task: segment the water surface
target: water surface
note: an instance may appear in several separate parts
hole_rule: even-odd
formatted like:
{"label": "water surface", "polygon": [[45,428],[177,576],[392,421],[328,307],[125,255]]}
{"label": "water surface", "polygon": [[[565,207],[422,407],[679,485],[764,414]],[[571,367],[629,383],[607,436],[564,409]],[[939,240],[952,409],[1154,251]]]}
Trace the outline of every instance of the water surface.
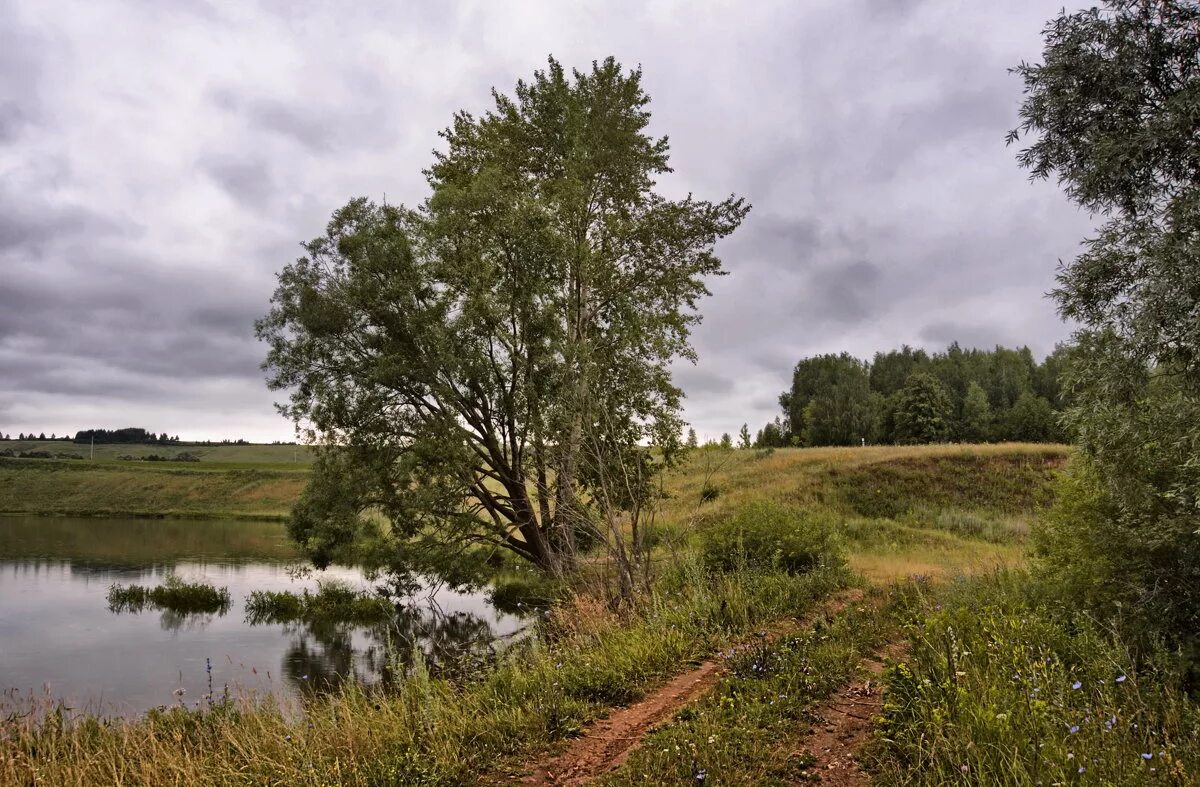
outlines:
{"label": "water surface", "polygon": [[[30,696],[64,702],[69,708],[111,715],[135,715],[153,706],[202,702],[210,686],[219,698],[226,689],[238,695],[271,693],[284,698],[327,688],[351,676],[372,684],[386,676],[389,659],[406,657],[415,645],[435,660],[516,632],[525,624],[520,618],[496,612],[482,596],[443,591],[399,611],[395,620],[375,627],[351,627],[332,622],[318,626],[245,623],[243,605],[250,591],[314,589],[318,581],[335,578],[366,588],[371,583],[355,568],[338,568],[294,578],[299,562],[281,523],[190,520],[92,519],[47,517],[0,517],[0,687],[10,703],[28,701]],[[165,610],[115,614],[107,608],[106,594],[112,583],[156,585],[172,573],[187,581],[203,580],[229,589],[233,604],[225,615],[180,615]]]}

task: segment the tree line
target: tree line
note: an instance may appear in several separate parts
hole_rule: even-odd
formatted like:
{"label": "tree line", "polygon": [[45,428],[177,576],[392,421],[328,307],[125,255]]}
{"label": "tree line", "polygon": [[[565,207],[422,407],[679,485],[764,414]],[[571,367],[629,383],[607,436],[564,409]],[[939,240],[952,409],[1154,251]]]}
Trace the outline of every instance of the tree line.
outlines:
{"label": "tree line", "polygon": [[178,436],[170,437],[165,432],[157,434],[141,428],[131,427],[111,430],[105,429],[90,429],[77,431],[73,441],[77,443],[130,444],[171,444],[181,442]]}
{"label": "tree line", "polygon": [[[900,349],[877,353],[869,362],[845,352],[805,357],[794,367],[791,386],[778,397],[783,414],[758,431],[753,444],[758,447],[858,445],[1004,441],[1057,442],[1068,438],[1058,416],[1065,405],[1061,378],[1071,348],[1061,345],[1039,363],[1028,348],[963,349],[956,341],[944,351],[931,353],[904,345]],[[748,443],[748,433],[743,426],[742,444]]]}

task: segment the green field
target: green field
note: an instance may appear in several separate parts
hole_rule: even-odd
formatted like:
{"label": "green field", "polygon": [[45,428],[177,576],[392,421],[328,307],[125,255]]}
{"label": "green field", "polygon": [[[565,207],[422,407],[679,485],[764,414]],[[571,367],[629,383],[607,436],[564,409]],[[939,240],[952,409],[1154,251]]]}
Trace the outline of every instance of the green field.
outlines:
{"label": "green field", "polygon": [[[86,459],[118,461],[119,456],[143,457],[148,455],[173,456],[185,452],[199,458],[201,464],[209,463],[287,466],[309,465],[313,460],[313,452],[308,446],[279,444],[252,444],[246,445],[224,444],[211,445],[185,442],[165,445],[147,444],[98,444],[90,447],[87,443],[78,444],[65,440],[0,440],[0,451],[9,450],[16,452],[43,451],[51,453],[76,454]],[[188,462],[187,466],[194,467],[197,463]]]}
{"label": "green field", "polygon": [[144,463],[0,458],[0,513],[82,516],[182,517],[266,519],[284,518],[308,479],[307,469],[280,470],[275,466],[257,466],[247,463],[228,464],[219,469],[196,469],[196,463]]}

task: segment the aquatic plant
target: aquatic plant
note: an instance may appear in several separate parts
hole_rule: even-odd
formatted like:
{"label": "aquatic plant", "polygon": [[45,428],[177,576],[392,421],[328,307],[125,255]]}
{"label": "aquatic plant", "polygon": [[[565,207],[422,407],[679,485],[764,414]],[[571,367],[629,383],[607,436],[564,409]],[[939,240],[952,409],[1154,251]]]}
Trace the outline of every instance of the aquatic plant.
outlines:
{"label": "aquatic plant", "polygon": [[315,592],[305,589],[299,594],[288,591],[252,591],[245,602],[246,622],[251,624],[303,622],[308,624],[334,622],[365,625],[384,621],[395,615],[395,605],[382,595],[366,590],[357,590],[344,582],[333,580],[319,583]]}
{"label": "aquatic plant", "polygon": [[186,582],[174,575],[169,575],[160,586],[150,587],[133,584],[126,586],[112,584],[107,595],[109,609],[115,613],[129,612],[136,613],[148,608],[160,609],[185,614],[194,613],[225,614],[231,605],[231,597],[227,587],[217,588],[206,582]]}

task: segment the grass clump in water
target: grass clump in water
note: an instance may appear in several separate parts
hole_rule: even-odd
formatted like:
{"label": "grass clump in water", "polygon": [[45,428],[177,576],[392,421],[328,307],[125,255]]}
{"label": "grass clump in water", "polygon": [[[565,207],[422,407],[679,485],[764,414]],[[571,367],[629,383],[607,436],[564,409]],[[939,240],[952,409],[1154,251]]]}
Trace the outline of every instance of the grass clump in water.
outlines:
{"label": "grass clump in water", "polygon": [[115,584],[110,587],[107,596],[109,609],[114,612],[140,612],[147,608],[161,609],[183,614],[196,613],[222,614],[228,611],[231,604],[231,597],[227,587],[217,588],[206,582],[186,582],[172,574],[166,578],[161,586],[151,587],[133,584],[126,586]]}
{"label": "grass clump in water", "polygon": [[396,608],[387,598],[367,590],[358,590],[343,582],[335,580],[319,583],[315,593],[306,589],[299,594],[286,591],[253,591],[248,597],[245,605],[246,621],[251,624],[304,622],[309,624],[332,622],[366,625],[385,621],[395,615]]}

